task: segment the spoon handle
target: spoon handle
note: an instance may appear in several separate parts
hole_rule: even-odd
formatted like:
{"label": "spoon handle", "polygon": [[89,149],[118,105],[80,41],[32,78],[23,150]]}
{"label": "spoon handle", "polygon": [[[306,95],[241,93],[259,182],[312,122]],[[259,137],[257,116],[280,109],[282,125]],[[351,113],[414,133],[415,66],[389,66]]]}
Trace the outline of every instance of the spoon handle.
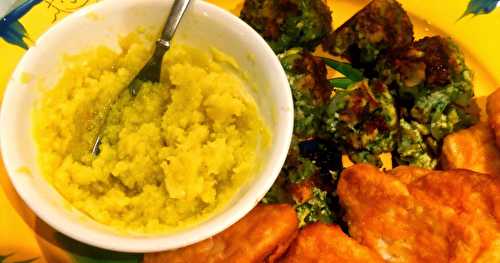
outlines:
{"label": "spoon handle", "polygon": [[158,40],[158,44],[164,45],[163,46],[168,49],[170,47],[170,43],[178,26],[180,22],[182,17],[187,9],[189,5],[192,0],[175,0],[173,4],[172,8],[165,25],[160,39]]}

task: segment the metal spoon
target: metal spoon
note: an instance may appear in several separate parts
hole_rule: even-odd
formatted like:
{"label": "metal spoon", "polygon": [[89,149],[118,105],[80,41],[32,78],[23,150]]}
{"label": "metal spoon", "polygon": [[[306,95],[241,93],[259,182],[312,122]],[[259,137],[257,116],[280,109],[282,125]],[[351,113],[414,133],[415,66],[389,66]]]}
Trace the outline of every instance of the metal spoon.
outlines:
{"label": "metal spoon", "polygon": [[[132,96],[136,96],[140,88],[144,82],[159,82],[162,62],[164,55],[169,49],[171,45],[171,41],[178,26],[184,14],[192,0],[175,0],[162,32],[161,37],[156,42],[156,46],[152,56],[142,69],[130,83],[125,91],[128,90]],[[93,155],[98,155],[100,151],[99,147],[101,142],[103,132],[106,120],[101,126],[91,151]]]}

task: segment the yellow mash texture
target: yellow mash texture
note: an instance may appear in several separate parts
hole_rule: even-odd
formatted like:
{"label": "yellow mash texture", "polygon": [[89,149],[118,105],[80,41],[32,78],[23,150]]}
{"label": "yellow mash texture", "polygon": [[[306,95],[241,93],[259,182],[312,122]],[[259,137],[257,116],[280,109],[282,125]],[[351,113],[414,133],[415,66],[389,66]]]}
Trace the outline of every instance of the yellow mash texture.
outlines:
{"label": "yellow mash texture", "polygon": [[[215,50],[208,52],[181,45],[174,45],[165,57],[162,70],[162,80],[160,84],[145,83],[135,98],[122,91],[148,58],[150,48],[140,33],[132,33],[120,41],[121,52],[115,52],[105,47],[99,47],[81,54],[65,58],[65,69],[62,76],[54,87],[44,93],[34,112],[34,134],[38,147],[38,158],[42,172],[61,194],[74,206],[97,221],[121,231],[143,233],[170,232],[194,225],[211,216],[225,205],[246,181],[258,171],[259,159],[268,145],[270,136],[253,98],[247,93],[234,60]],[[100,153],[96,158],[90,154],[93,141],[107,113],[109,112]],[[116,100],[119,106],[108,111]]]}

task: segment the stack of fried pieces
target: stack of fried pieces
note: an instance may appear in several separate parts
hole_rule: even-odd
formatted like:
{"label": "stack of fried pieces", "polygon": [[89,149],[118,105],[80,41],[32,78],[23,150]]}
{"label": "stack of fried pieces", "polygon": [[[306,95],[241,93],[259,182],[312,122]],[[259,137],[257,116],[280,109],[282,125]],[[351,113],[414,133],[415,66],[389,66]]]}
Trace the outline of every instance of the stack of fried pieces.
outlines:
{"label": "stack of fried pieces", "polygon": [[488,121],[481,122],[470,128],[457,132],[446,137],[444,141],[441,162],[441,166],[445,169],[465,169],[481,173],[496,175],[500,176],[500,88],[488,97],[486,109],[487,109]]}
{"label": "stack of fried pieces", "polygon": [[259,205],[241,220],[225,231],[204,241],[178,250],[145,255],[144,263],[167,262],[171,263],[182,262],[302,262],[489,262],[500,262],[500,102],[500,88],[488,98],[487,109],[490,121],[450,135],[445,140],[443,148],[442,165],[448,171],[438,171],[402,166],[385,173],[373,166],[365,164],[354,165],[342,173],[337,189],[340,201],[345,209],[349,235],[345,234],[339,226],[320,223],[311,224],[299,230],[295,210],[290,205]]}

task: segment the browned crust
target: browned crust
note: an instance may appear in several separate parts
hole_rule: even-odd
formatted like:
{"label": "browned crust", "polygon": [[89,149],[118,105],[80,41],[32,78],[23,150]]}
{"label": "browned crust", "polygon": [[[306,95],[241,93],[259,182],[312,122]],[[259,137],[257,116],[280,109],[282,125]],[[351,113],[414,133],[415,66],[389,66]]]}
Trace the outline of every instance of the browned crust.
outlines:
{"label": "browned crust", "polygon": [[465,169],[481,173],[500,176],[500,151],[495,143],[495,137],[492,129],[485,123],[480,123],[465,130],[462,130],[448,135],[444,140],[441,158],[441,167],[444,169]]}
{"label": "browned crust", "polygon": [[382,262],[384,261],[373,251],[366,247],[361,245],[341,231],[340,226],[334,225],[330,225],[322,223],[314,223],[303,228],[296,239],[291,246],[287,254],[282,261],[284,263],[313,263],[340,262],[359,263]]}
{"label": "browned crust", "polygon": [[[363,164],[347,168],[341,175],[337,191],[340,201],[346,210],[346,217],[349,227],[349,232],[354,239],[389,259],[396,259],[400,262],[473,262],[478,258],[492,258],[500,256],[498,250],[500,230],[500,178],[466,170],[437,171],[417,169],[409,167],[399,168],[389,174],[380,171],[375,167]],[[406,177],[405,182],[400,179]]]}
{"label": "browned crust", "polygon": [[292,206],[285,204],[278,204],[276,205],[259,205],[242,219],[224,231],[208,239],[187,247],[171,251],[149,254],[145,254],[144,259],[144,263],[180,263],[203,262],[207,263],[228,262],[254,263],[267,261],[271,262],[278,258],[285,252],[298,230],[298,221],[296,213]]}
{"label": "browned crust", "polygon": [[494,130],[494,132],[496,139],[496,143],[499,148],[500,146],[500,89],[498,89],[490,95],[487,100],[487,110],[490,127]]}

